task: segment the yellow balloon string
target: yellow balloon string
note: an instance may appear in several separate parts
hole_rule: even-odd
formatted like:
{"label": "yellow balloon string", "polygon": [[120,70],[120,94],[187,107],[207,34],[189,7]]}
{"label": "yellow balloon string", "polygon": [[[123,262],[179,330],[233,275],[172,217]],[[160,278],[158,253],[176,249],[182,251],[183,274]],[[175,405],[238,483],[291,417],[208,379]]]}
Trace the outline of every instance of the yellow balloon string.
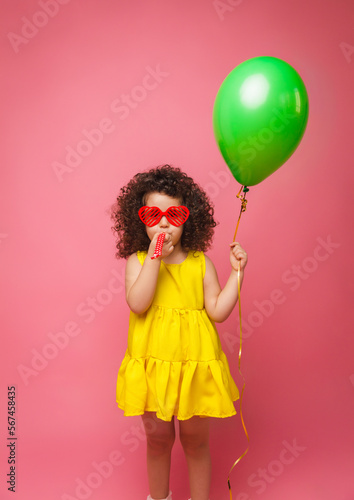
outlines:
{"label": "yellow balloon string", "polygon": [[[243,380],[243,385],[240,398],[240,416],[242,424],[248,443],[246,450],[243,453],[234,463],[231,468],[229,472],[228,479],[228,484],[230,496],[230,500],[232,500],[232,493],[230,479],[230,475],[233,469],[247,453],[249,449],[249,437],[245,425],[242,412],[242,406],[243,396],[245,385],[245,379],[241,371],[242,340],[242,329],[241,306],[241,296],[240,291],[241,287],[240,278],[240,260],[238,263],[238,295],[239,313],[240,335],[240,343],[238,361],[238,366],[239,372]],[[241,207],[239,216],[233,241],[235,241],[238,228],[240,220],[242,214],[246,209],[247,200],[245,198],[246,194],[248,191],[247,187],[242,186],[239,192],[236,196],[241,200]],[[243,189],[243,197],[241,193]]]}

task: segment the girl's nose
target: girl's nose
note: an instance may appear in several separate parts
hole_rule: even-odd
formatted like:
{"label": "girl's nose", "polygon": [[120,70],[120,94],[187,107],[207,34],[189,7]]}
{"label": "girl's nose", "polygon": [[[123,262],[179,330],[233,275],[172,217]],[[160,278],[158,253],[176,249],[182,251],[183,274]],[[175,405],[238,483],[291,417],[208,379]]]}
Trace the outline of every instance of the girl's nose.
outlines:
{"label": "girl's nose", "polygon": [[161,221],[160,219],[159,227],[168,227],[169,225],[169,223],[166,217],[167,216],[162,216]]}

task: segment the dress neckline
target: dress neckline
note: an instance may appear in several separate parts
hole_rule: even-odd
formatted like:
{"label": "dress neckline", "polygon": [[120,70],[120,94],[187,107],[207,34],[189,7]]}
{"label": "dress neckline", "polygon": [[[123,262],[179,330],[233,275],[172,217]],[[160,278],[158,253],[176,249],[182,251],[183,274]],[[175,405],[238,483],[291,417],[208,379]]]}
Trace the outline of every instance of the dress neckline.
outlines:
{"label": "dress neckline", "polygon": [[188,251],[188,253],[186,257],[182,262],[178,263],[165,263],[162,259],[163,264],[166,266],[177,266],[181,265],[185,262],[186,262],[190,255],[191,251]]}

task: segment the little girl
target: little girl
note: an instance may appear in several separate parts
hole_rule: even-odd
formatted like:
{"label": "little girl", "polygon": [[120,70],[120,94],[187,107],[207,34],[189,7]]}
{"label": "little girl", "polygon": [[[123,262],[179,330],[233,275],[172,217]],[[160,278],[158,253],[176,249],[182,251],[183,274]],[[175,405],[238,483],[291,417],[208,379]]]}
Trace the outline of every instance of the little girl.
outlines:
{"label": "little girl", "polygon": [[[169,482],[172,449],[175,438],[174,415],[179,422],[180,439],[187,461],[192,500],[208,500],[211,480],[211,463],[209,447],[209,417],[224,418],[236,414],[233,402],[239,398],[239,392],[231,376],[227,359],[222,347],[214,322],[223,322],[231,313],[238,299],[237,271],[239,263],[241,285],[248,256],[237,241],[230,244],[231,273],[225,287],[221,289],[213,262],[203,253],[210,247],[216,222],[213,217],[214,211],[206,194],[194,181],[179,169],[164,165],[135,175],[126,186],[122,188],[111,213],[117,240],[117,257],[127,258],[125,285],[127,302],[131,311],[130,316],[127,349],[118,373],[116,401],[126,416],[141,415],[147,438],[147,468],[150,492],[148,500],[172,500]],[[162,232],[165,236],[161,256],[154,258],[154,252],[158,237]]]}

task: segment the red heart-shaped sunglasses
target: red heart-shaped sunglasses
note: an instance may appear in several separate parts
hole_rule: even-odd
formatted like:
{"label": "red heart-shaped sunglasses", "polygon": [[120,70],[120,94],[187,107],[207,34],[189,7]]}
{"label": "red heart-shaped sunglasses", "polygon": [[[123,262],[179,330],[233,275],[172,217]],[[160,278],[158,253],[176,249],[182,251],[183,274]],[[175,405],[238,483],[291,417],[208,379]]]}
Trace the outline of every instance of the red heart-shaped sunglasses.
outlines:
{"label": "red heart-shaped sunglasses", "polygon": [[151,227],[159,223],[163,215],[167,217],[168,222],[175,226],[179,226],[186,222],[189,215],[189,211],[187,207],[183,206],[172,206],[168,208],[166,212],[162,212],[158,207],[153,206],[153,207],[144,206],[139,209],[139,216],[143,223],[148,226]]}

